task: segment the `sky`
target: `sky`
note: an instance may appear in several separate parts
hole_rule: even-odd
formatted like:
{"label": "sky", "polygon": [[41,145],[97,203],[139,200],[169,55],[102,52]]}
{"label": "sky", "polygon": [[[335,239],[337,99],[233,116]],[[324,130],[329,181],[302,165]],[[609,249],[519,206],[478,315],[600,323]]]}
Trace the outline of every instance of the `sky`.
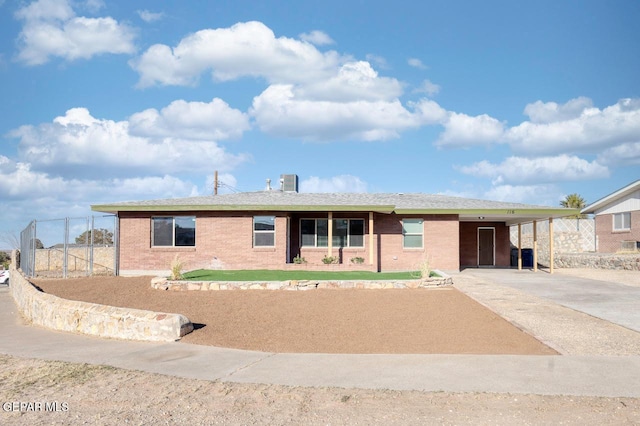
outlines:
{"label": "sky", "polygon": [[268,178],[277,189],[280,174],[298,174],[302,192],[417,192],[555,206],[568,194],[579,193],[589,204],[640,178],[640,2],[633,0],[527,1],[406,1],[346,0],[214,1],[0,0],[0,236],[16,235],[32,221],[92,215],[91,204],[213,194],[213,172],[219,171],[220,193],[264,190]]}

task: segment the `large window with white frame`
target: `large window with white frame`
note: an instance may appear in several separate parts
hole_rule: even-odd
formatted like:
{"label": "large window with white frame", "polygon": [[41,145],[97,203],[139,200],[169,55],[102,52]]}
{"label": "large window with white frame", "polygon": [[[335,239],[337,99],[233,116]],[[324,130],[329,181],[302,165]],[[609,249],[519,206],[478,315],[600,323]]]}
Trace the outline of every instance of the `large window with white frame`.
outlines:
{"label": "large window with white frame", "polygon": [[[332,219],[332,246],[340,248],[345,247],[364,247],[364,219]],[[301,219],[300,223],[301,247],[328,247],[328,219]]]}
{"label": "large window with white frame", "polygon": [[158,217],[152,217],[152,246],[157,247],[186,247],[195,246],[195,240],[196,220],[195,216],[160,216]]}
{"label": "large window with white frame", "polygon": [[423,248],[423,219],[415,218],[406,218],[402,220],[403,246],[405,248]]}
{"label": "large window with white frame", "polygon": [[253,243],[254,247],[275,247],[275,216],[254,216],[253,221]]}
{"label": "large window with white frame", "polygon": [[613,231],[627,231],[631,229],[631,212],[624,212],[620,213],[613,214]]}

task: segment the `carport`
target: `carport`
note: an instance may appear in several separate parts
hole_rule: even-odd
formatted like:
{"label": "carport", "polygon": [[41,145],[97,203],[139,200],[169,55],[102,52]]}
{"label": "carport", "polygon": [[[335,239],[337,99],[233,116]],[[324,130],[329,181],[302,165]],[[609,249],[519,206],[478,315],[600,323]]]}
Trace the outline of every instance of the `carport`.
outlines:
{"label": "carport", "polygon": [[[504,223],[506,227],[517,226],[518,233],[517,242],[517,269],[522,271],[523,267],[522,226],[531,223],[533,227],[533,271],[538,272],[538,246],[537,223],[543,221],[548,221],[550,266],[549,273],[554,274],[554,219],[579,214],[579,209],[540,207],[536,209],[522,209],[501,211],[494,209],[479,210],[459,215],[460,226],[473,224],[477,230],[477,239],[478,267],[483,265],[481,258],[486,247],[490,247],[495,251],[495,243],[490,243],[492,228],[494,234],[493,238],[495,242],[495,230],[491,224]],[[485,235],[488,240],[483,242]]]}

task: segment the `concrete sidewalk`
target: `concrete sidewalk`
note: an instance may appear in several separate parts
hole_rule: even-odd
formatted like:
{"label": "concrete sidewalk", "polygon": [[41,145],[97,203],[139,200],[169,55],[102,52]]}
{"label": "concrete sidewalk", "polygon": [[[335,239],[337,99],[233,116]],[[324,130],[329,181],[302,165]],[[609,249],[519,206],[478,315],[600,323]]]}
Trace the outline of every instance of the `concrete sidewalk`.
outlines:
{"label": "concrete sidewalk", "polygon": [[228,382],[261,383],[296,386],[463,392],[484,392],[565,395],[640,397],[640,356],[505,356],[471,355],[352,355],[330,354],[277,354],[227,349],[179,343],[149,343],[109,340],[52,331],[26,325],[19,314],[8,290],[0,287],[0,353],[22,357],[108,365],[116,367],[190,378]]}

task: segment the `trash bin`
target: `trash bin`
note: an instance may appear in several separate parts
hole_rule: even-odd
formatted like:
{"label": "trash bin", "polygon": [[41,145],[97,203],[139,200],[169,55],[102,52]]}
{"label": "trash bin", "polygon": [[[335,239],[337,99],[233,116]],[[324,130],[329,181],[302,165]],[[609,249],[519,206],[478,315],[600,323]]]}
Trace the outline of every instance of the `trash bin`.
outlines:
{"label": "trash bin", "polygon": [[[531,268],[533,267],[533,249],[529,248],[525,248],[521,250],[522,262],[522,267],[526,267]],[[517,267],[518,263],[518,248],[511,248],[511,267]]]}
{"label": "trash bin", "polygon": [[[525,248],[527,249],[522,249],[522,266],[524,267],[528,267],[530,268],[534,266],[533,263],[533,249],[529,248]],[[517,257],[517,252],[516,255]]]}

